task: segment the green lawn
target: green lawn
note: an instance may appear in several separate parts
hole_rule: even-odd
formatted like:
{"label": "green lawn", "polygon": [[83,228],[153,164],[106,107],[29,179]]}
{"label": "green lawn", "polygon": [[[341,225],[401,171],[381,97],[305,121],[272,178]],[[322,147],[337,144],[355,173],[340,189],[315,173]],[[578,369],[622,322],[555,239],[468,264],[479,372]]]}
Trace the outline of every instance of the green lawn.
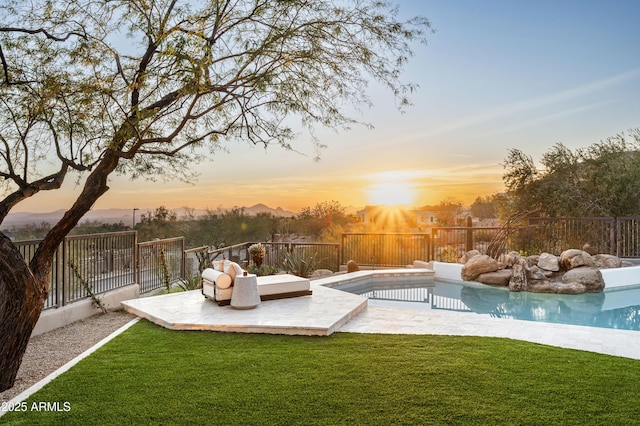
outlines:
{"label": "green lawn", "polygon": [[0,424],[156,425],[263,424],[368,424],[533,424],[598,424],[617,425],[640,424],[640,361],[496,338],[354,334],[339,333],[329,337],[282,336],[173,331],[141,321],[31,397],[27,403],[59,402],[62,409],[67,402],[71,411],[10,413],[0,419]]}

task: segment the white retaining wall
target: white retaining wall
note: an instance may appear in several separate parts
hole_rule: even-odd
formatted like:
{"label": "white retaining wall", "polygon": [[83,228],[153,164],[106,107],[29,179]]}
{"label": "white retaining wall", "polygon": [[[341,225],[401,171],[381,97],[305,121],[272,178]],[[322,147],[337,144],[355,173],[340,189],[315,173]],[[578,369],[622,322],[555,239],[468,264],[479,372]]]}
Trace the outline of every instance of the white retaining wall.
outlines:
{"label": "white retaining wall", "polygon": [[[63,327],[76,321],[81,320],[102,312],[101,310],[93,306],[90,298],[80,301],[74,302],[59,308],[53,308],[43,311],[32,333],[32,337],[58,328]],[[117,310],[122,308],[120,301],[138,298],[140,294],[140,286],[136,283],[131,285],[116,289],[99,295],[105,307],[109,310]]]}

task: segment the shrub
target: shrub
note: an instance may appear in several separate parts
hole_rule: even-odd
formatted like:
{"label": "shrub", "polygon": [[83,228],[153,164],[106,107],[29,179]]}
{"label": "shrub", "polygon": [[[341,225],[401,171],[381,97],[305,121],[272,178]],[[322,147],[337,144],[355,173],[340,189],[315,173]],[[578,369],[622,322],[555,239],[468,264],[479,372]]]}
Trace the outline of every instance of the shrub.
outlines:
{"label": "shrub", "polygon": [[277,267],[269,265],[264,265],[258,266],[254,264],[247,265],[247,272],[259,276],[273,275],[279,272],[279,270]]}
{"label": "shrub", "polygon": [[259,268],[261,267],[266,253],[266,248],[260,243],[251,245],[248,249],[248,252],[250,256],[253,263]]}
{"label": "shrub", "polygon": [[284,255],[283,265],[285,270],[289,273],[305,278],[309,278],[317,267],[317,263],[314,255],[306,257],[298,251],[294,250],[285,252]]}

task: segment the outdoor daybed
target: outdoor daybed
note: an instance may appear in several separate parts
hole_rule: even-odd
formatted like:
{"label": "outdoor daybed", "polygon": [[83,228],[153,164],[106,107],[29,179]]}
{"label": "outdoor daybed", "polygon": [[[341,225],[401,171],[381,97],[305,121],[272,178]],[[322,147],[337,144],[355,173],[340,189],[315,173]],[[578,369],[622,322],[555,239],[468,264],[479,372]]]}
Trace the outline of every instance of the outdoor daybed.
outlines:
{"label": "outdoor daybed", "polygon": [[[244,272],[238,265],[231,262],[226,261],[223,268],[208,268],[203,271],[202,276],[202,293],[205,297],[215,301],[220,305],[229,305],[233,291],[233,284],[236,274],[241,276]],[[258,276],[257,280],[258,292],[262,301],[276,299],[311,295],[310,284],[309,279],[287,274],[280,274],[280,275]]]}

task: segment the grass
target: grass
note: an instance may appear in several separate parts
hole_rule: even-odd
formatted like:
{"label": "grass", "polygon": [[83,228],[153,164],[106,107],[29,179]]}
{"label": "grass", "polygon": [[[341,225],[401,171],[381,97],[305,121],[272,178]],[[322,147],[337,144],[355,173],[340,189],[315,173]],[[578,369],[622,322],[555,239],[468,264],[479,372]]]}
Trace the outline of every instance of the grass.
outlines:
{"label": "grass", "polygon": [[142,320],[26,401],[30,408],[34,402],[68,402],[71,408],[69,412],[28,411],[23,413],[9,413],[0,419],[0,424],[126,425],[131,424],[195,425],[210,424],[272,425],[393,424],[577,424],[640,424],[639,386],[640,380],[640,361],[496,338],[433,336],[375,335],[339,333],[329,337],[280,336],[168,330]]}

